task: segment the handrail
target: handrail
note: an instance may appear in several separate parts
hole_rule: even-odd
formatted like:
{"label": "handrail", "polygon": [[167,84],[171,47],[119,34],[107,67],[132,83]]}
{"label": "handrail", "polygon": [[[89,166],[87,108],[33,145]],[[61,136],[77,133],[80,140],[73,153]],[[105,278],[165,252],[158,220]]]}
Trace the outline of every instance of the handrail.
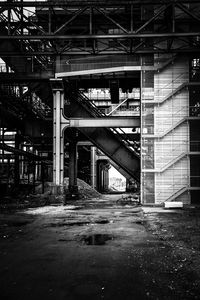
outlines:
{"label": "handrail", "polygon": [[[179,121],[174,124],[164,132],[160,130],[153,134],[143,134],[143,137],[146,138],[162,138],[172,131],[184,122],[191,117],[196,117],[194,116],[200,117],[200,107],[194,106],[189,106],[188,109],[194,108],[197,109],[196,114],[198,115],[194,115],[190,116],[190,115],[182,117]],[[176,113],[180,112],[186,108],[184,106],[183,108],[179,110],[174,114],[173,113],[172,118],[173,120],[175,116],[178,116],[178,114]],[[198,112],[199,109],[199,114]]]}
{"label": "handrail", "polygon": [[187,117],[185,117],[183,118],[174,125],[165,131],[164,133],[160,134],[147,134],[143,135],[143,138],[162,138],[172,131],[180,125],[187,120]]}
{"label": "handrail", "polygon": [[170,86],[170,88],[174,88],[173,87],[172,85],[176,82],[179,81],[177,80],[185,76],[185,73],[182,73],[180,74],[175,78],[171,81],[165,85],[161,87],[162,88],[158,90],[158,94],[165,89]]}
{"label": "handrail", "polygon": [[168,58],[164,58],[165,60],[163,63],[162,61],[160,65],[160,61],[158,61],[158,57],[156,63],[157,70],[161,71],[162,70],[167,66],[174,61],[177,56],[175,53],[174,55],[171,55],[173,56],[167,59]]}
{"label": "handrail", "polygon": [[127,98],[124,100],[115,107],[112,111],[105,115],[109,116],[110,115],[122,105],[130,98]]}
{"label": "handrail", "polygon": [[187,152],[183,152],[181,153],[177,156],[172,159],[173,160],[168,161],[166,165],[159,170],[156,170],[156,173],[161,173],[163,172],[173,165],[177,162],[182,158],[187,155]]}
{"label": "handrail", "polygon": [[[160,100],[144,100],[143,103],[156,103],[161,104],[166,101],[170,98],[174,96],[176,93],[180,91],[188,85],[189,85],[189,80],[187,81],[181,82],[177,87],[173,87],[173,85],[175,82],[178,83],[180,79],[180,78],[185,76],[185,73],[181,73],[173,80],[165,85],[166,86],[161,87],[157,90],[155,90],[154,95],[156,97],[162,97],[162,99]],[[171,91],[167,93],[167,87],[170,86]]]}
{"label": "handrail", "polygon": [[[100,111],[94,103],[87,98],[84,94],[79,91],[76,91],[76,95],[71,90],[72,95],[73,93],[75,97],[77,95],[80,97],[76,97],[76,100],[82,104],[84,104],[90,111],[91,113],[91,109],[92,107],[92,112],[94,115],[95,116],[106,116],[106,114]],[[137,150],[134,149],[132,144],[129,142],[128,137],[124,131],[120,128],[118,128],[118,130],[114,128],[110,128],[111,130],[119,139],[124,145],[129,147],[130,150],[134,152],[135,155],[139,157],[139,152],[138,148]],[[122,133],[125,138],[125,139],[121,137]],[[117,131],[121,131],[121,134]],[[137,149],[137,145],[135,143],[135,145]]]}
{"label": "handrail", "polygon": [[[184,116],[180,115],[182,114],[180,113],[184,111],[189,108],[187,107],[183,106],[185,107],[181,107],[181,109],[179,109],[174,113],[171,115],[171,121],[173,122],[175,118],[176,119],[177,117],[184,117],[185,119],[185,114]],[[163,126],[161,125],[156,131],[156,134],[154,135],[162,135],[163,133],[163,129],[161,128],[159,128]],[[171,128],[175,128],[176,126],[176,124],[178,124],[182,118],[174,125],[174,123]],[[162,113],[160,113],[159,118],[161,118],[163,121],[164,124],[164,120],[162,114]],[[167,133],[169,129],[167,129],[166,131]],[[170,129],[169,133],[171,131]]]}
{"label": "handrail", "polygon": [[185,187],[182,187],[177,191],[170,196],[165,200],[165,202],[170,201],[172,201],[177,197],[181,195],[188,190],[188,187],[184,186]]}
{"label": "handrail", "polygon": [[[138,150],[136,151],[133,147],[131,143],[130,143],[126,134],[122,128],[118,128],[118,130],[114,128],[110,129],[116,134],[117,134],[117,135],[123,143],[124,144],[127,146],[128,146],[132,149],[135,154],[139,155]],[[95,113],[96,111],[98,115],[102,116],[106,116],[106,114],[102,112],[100,112],[96,105],[91,101],[84,95],[84,96],[85,99],[87,104],[90,103],[95,110]],[[122,133],[126,138],[126,140],[122,139],[121,136]],[[82,97],[83,95],[81,92],[80,92],[79,92]],[[121,132],[121,134],[118,131],[119,129]]]}

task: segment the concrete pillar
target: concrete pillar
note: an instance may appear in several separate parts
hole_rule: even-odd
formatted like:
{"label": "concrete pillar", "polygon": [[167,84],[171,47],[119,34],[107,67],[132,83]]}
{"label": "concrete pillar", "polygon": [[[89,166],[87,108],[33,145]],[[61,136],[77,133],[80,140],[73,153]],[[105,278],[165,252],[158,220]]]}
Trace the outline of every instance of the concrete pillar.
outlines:
{"label": "concrete pillar", "polygon": [[69,146],[69,187],[68,185],[69,193],[72,194],[76,194],[78,193],[77,178],[77,142],[75,139],[74,141],[70,141]]}
{"label": "concrete pillar", "polygon": [[61,89],[53,89],[54,114],[53,115],[53,183],[57,186],[61,186],[63,185],[64,173],[64,147],[63,142],[64,138],[64,134],[62,130],[61,119],[64,103],[64,91]]}

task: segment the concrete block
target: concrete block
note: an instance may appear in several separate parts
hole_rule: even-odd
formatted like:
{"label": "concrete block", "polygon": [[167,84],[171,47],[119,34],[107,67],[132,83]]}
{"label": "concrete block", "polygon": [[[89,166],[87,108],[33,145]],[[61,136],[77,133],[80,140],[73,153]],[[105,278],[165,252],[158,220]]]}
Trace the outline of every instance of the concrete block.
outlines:
{"label": "concrete block", "polygon": [[172,202],[164,202],[164,208],[183,208],[183,203],[181,202],[176,201]]}

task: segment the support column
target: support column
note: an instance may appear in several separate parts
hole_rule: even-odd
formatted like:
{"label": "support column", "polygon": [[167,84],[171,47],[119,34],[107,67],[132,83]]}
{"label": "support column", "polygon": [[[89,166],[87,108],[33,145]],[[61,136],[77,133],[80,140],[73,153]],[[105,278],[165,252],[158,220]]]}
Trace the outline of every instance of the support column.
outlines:
{"label": "support column", "polygon": [[96,147],[92,146],[91,149],[91,186],[96,189],[97,185],[97,177],[96,172],[97,174],[96,159]]}
{"label": "support column", "polygon": [[[15,157],[14,170],[14,179],[15,187],[18,187],[19,185],[20,179],[20,175],[19,160],[19,154],[17,153],[15,153]],[[15,149],[19,149],[20,145],[20,135],[17,133],[16,132],[15,139]]]}
{"label": "support column", "polygon": [[69,187],[68,185],[69,193],[73,196],[79,195],[78,194],[77,175],[77,141],[75,140],[71,141],[70,140],[69,147]]}
{"label": "support column", "polygon": [[64,173],[64,146],[63,144],[64,134],[62,130],[61,120],[63,107],[64,105],[64,93],[63,89],[53,89],[54,112],[53,121],[53,182],[57,187],[61,187],[63,185]]}

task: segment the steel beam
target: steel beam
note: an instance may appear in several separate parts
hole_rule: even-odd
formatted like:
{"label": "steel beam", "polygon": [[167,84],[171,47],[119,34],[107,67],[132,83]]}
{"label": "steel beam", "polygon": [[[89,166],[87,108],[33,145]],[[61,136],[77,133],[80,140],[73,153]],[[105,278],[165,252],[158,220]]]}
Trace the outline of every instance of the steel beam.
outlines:
{"label": "steel beam", "polygon": [[174,32],[160,33],[138,33],[110,34],[88,34],[80,35],[82,34],[76,35],[55,35],[51,34],[37,35],[0,35],[0,40],[76,40],[97,39],[120,39],[141,38],[170,38],[187,37],[191,37],[200,36],[200,31],[195,31],[197,32],[180,32],[172,33]]}
{"label": "steel beam", "polygon": [[[183,53],[187,54],[194,53],[199,54],[199,47],[190,47],[188,44],[187,48],[182,48],[176,49],[170,48],[172,49],[167,50],[167,47],[163,48],[164,49],[159,48],[155,48],[155,49],[148,47],[144,49],[132,49],[132,53],[137,54],[146,54],[167,53],[178,53]],[[39,55],[48,56],[56,56],[57,54],[54,50],[46,51],[48,52],[43,51],[27,52],[23,52],[19,53],[15,52],[9,52],[1,51],[0,49],[0,57],[24,57],[41,56]],[[90,54],[87,49],[85,50],[75,50],[71,49],[73,50],[62,52],[62,55],[69,55],[73,56],[82,55],[86,55]],[[124,50],[107,50],[96,51],[99,56],[107,54],[121,54],[128,53]]]}
{"label": "steel beam", "polygon": [[6,143],[0,143],[0,149],[2,150],[6,150],[4,151],[10,152],[15,154],[24,156],[32,160],[41,161],[46,159],[42,157],[34,154],[30,152],[15,148],[15,147],[8,146]]}
{"label": "steel beam", "polygon": [[[61,0],[57,1],[22,1],[24,2],[17,1],[15,2],[1,1],[0,4],[1,7],[11,7],[9,8],[18,7],[42,7],[46,8],[51,7],[73,7],[90,6],[107,7],[118,6],[122,6],[122,1],[120,0],[109,0],[111,1],[103,0],[99,1],[91,0],[86,1],[82,0]],[[199,3],[199,0],[162,0],[162,2],[159,0],[123,0],[123,5],[156,5],[174,3]]]}
{"label": "steel beam", "polygon": [[[81,76],[95,74],[101,74],[118,72],[122,72],[137,71],[141,71],[143,67],[137,66],[120,66],[118,67],[104,68],[85,70],[73,71],[56,73],[55,76],[57,78],[63,78],[68,77]],[[154,66],[145,66],[146,71],[147,70],[151,70],[154,69]]]}
{"label": "steel beam", "polygon": [[140,120],[139,116],[137,117],[123,117],[125,118],[120,117],[112,118],[114,117],[104,118],[72,118],[63,120],[62,123],[63,129],[67,127],[73,127],[80,128],[91,127],[100,128],[98,127],[104,128],[102,127],[111,128],[125,128],[140,127]]}
{"label": "steel beam", "polygon": [[[53,72],[49,72],[43,71],[39,73],[35,72],[36,73],[8,73],[4,72],[0,73],[0,81],[1,83],[8,82],[25,82],[32,81],[30,82],[37,81],[41,81],[47,80],[53,77],[54,76]],[[0,54],[1,56],[1,51]]]}

